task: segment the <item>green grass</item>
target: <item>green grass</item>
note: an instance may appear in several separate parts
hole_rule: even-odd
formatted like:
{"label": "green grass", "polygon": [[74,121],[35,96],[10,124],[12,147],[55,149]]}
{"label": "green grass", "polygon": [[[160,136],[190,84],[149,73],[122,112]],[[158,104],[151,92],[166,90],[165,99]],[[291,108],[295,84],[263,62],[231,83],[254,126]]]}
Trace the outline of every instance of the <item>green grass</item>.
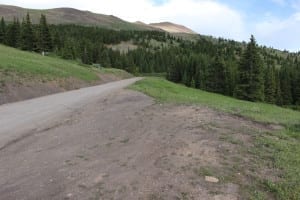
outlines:
{"label": "green grass", "polygon": [[35,53],[31,53],[0,45],[0,74],[2,73],[7,75],[12,73],[17,75],[21,77],[25,77],[45,79],[52,79],[67,78],[71,77],[86,81],[93,81],[99,79],[97,75],[95,70],[91,68],[81,66],[74,62],[67,61],[62,59],[44,56]]}
{"label": "green grass", "polygon": [[281,130],[272,132],[273,133],[259,134],[256,137],[254,146],[252,150],[257,163],[267,164],[269,168],[277,169],[281,172],[278,181],[266,180],[260,177],[256,177],[259,184],[254,185],[251,199],[264,199],[268,196],[261,192],[262,189],[266,194],[270,194],[276,199],[289,200],[296,200],[300,199],[300,112],[272,105],[261,103],[256,103],[238,100],[233,98],[185,87],[181,85],[172,83],[162,78],[146,78],[129,87],[132,89],[143,92],[148,95],[155,98],[158,102],[165,102],[179,104],[194,104],[209,107],[221,111],[248,118],[259,122],[271,124],[279,124],[285,127]]}
{"label": "green grass", "polygon": [[145,93],[150,96],[155,98],[160,101],[165,102],[177,103],[192,104],[197,104],[206,106],[222,111],[233,114],[250,118],[256,121],[267,123],[271,123],[285,125],[293,125],[300,124],[300,113],[292,110],[283,108],[273,105],[261,103],[256,103],[238,100],[233,98],[207,92],[199,90],[186,87],[178,84],[172,83],[166,80],[159,78],[147,78],[140,81],[135,84],[131,88]]}
{"label": "green grass", "polygon": [[[266,190],[276,195],[277,199],[281,199],[283,200],[287,199],[296,200],[300,199],[300,141],[299,137],[300,135],[300,131],[296,131],[287,129],[279,132],[269,133],[274,137],[278,139],[271,138],[265,135],[261,135],[257,138],[255,148],[257,149],[256,154],[259,158],[267,160],[267,159],[271,160],[273,167],[282,171],[282,174],[280,174],[280,178],[281,178],[279,182],[273,182],[269,180],[261,180]],[[297,137],[290,137],[296,133]]]}

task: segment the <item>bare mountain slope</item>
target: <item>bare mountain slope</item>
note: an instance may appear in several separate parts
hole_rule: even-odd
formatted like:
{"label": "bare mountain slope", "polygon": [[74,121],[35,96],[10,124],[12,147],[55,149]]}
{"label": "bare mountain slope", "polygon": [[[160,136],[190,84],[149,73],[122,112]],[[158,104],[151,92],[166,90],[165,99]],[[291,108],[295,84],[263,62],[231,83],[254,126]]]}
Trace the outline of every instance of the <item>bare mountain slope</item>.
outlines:
{"label": "bare mountain slope", "polygon": [[161,23],[156,23],[148,24],[151,26],[155,28],[158,28],[163,30],[167,32],[174,33],[182,33],[193,34],[197,34],[197,33],[190,29],[182,25],[180,25],[168,22],[163,22]]}
{"label": "bare mountain slope", "polygon": [[40,14],[46,14],[49,24],[71,24],[86,25],[90,25],[119,30],[119,29],[126,30],[157,30],[157,28],[152,27],[128,22],[121,19],[117,17],[110,15],[97,14],[87,11],[83,11],[71,8],[57,8],[53,9],[41,10],[28,9],[14,6],[4,5],[0,5],[0,16],[2,16],[8,21],[12,21],[14,17],[21,19],[25,16],[27,12],[30,14],[33,23],[38,23],[40,18]]}
{"label": "bare mountain slope", "polygon": [[184,26],[168,22],[149,24],[150,25],[140,22],[132,23],[121,19],[112,15],[97,14],[89,11],[84,11],[71,8],[58,8],[42,10],[30,9],[7,5],[0,5],[0,17],[4,17],[8,21],[12,21],[14,17],[21,19],[28,13],[30,14],[33,23],[35,24],[39,22],[40,16],[42,14],[46,14],[49,24],[67,24],[88,25],[117,30],[153,30],[164,31],[172,33],[181,33],[196,34],[195,32],[188,28]]}

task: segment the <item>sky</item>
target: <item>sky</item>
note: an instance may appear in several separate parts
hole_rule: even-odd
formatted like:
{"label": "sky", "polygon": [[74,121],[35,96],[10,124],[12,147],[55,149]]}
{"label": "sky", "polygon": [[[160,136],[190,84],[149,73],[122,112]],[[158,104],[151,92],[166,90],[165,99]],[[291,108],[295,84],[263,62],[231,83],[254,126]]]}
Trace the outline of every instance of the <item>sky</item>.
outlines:
{"label": "sky", "polygon": [[98,13],[105,14],[114,15],[130,22],[141,21],[147,23],[168,21],[184,25],[190,28],[200,34],[208,35],[241,41],[248,41],[252,33],[259,44],[278,49],[292,51],[296,52],[300,51],[300,0],[84,0],[41,0],[0,0],[0,4],[5,4],[19,6],[29,8],[44,9],[62,7],[71,7],[83,10],[87,10]]}

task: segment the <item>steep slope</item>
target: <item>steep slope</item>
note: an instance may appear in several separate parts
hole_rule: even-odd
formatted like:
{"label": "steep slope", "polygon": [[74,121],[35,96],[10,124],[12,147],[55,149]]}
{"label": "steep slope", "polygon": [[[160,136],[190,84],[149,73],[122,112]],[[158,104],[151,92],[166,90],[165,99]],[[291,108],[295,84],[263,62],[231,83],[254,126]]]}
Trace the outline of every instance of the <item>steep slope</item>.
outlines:
{"label": "steep slope", "polygon": [[182,33],[193,34],[197,34],[197,33],[190,29],[184,26],[168,22],[163,22],[159,23],[155,23],[149,24],[151,26],[155,28],[158,28],[163,30],[167,32],[174,33]]}
{"label": "steep slope", "polygon": [[15,16],[21,19],[25,16],[27,12],[30,14],[33,23],[38,23],[40,18],[40,14],[46,14],[49,24],[71,24],[86,25],[90,25],[113,29],[118,30],[120,29],[125,30],[156,30],[156,28],[149,26],[141,25],[125,21],[117,17],[110,15],[97,14],[87,11],[83,11],[71,8],[59,8],[43,10],[28,9],[14,6],[4,5],[0,5],[0,16],[2,16],[8,21],[12,21]]}

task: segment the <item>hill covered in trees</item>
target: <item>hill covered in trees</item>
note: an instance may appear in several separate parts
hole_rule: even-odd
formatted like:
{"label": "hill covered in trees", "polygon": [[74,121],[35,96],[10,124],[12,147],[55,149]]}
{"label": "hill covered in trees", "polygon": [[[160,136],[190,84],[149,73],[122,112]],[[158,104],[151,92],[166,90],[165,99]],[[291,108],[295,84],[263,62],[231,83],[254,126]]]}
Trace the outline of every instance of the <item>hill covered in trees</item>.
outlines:
{"label": "hill covered in trees", "polygon": [[[7,23],[5,19],[1,19],[0,30],[0,42],[9,46],[30,51],[47,52],[66,59],[79,60],[85,64],[99,64],[105,67],[114,67],[127,70],[132,73],[165,73],[171,81],[195,88],[251,101],[258,101],[287,106],[296,107],[300,105],[300,68],[299,53],[291,53],[258,46],[253,36],[248,44],[220,38],[216,39],[203,36],[197,36],[192,40],[188,40],[161,31],[115,30],[89,26],[71,25],[48,25],[45,14],[41,16],[39,24],[32,24],[29,13],[21,22],[15,17],[12,23]],[[110,47],[122,42],[130,43],[136,47],[123,52]]]}

